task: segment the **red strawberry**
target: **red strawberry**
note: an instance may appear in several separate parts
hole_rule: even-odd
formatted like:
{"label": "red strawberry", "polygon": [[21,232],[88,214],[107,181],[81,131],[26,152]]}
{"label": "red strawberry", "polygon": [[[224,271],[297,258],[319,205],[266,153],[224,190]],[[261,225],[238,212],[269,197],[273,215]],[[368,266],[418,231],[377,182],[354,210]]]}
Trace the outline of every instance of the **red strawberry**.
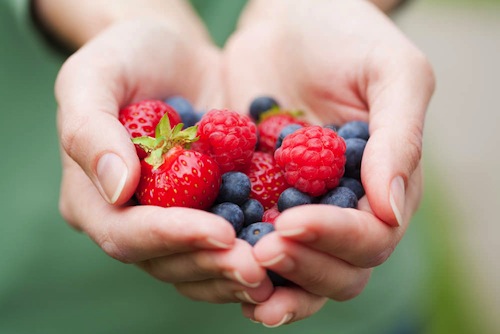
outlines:
{"label": "red strawberry", "polygon": [[218,194],[221,183],[221,172],[216,162],[209,156],[186,148],[196,139],[196,127],[191,127],[185,130],[181,131],[183,124],[180,123],[171,129],[168,116],[164,116],[158,125],[156,131],[156,138],[148,137],[133,138],[133,142],[149,153],[148,157],[141,161],[141,178],[136,191],[136,196],[140,204],[167,207],[178,206],[199,209],[208,209],[214,202]]}
{"label": "red strawberry", "polygon": [[263,205],[265,210],[267,210],[276,204],[280,195],[285,189],[289,188],[281,168],[276,164],[272,155],[264,152],[255,152],[252,157],[251,162],[248,168],[245,172],[248,176],[251,182],[251,192],[250,197],[256,199]]}
{"label": "red strawberry", "polygon": [[[163,101],[159,100],[145,100],[129,105],[119,111],[119,120],[129,132],[131,138],[135,138],[139,137],[148,136],[152,137],[155,133],[155,129],[161,118],[166,114],[168,115],[171,126],[173,127],[181,122],[181,118],[175,110]],[[146,157],[145,151],[136,146],[138,156],[142,159]]]}
{"label": "red strawberry", "polygon": [[346,147],[344,140],[333,130],[319,126],[308,126],[300,129],[289,135],[284,139],[281,147],[275,151],[274,156],[278,165],[283,169],[285,177],[288,183],[299,190],[312,196],[319,196],[336,187],[344,173],[345,163],[346,159],[345,155]]}
{"label": "red strawberry", "polygon": [[257,132],[255,123],[247,116],[226,109],[220,110],[216,109],[212,109],[203,116],[198,125],[198,133],[199,139],[192,148],[209,155],[217,161],[223,173],[231,171],[241,171],[246,168],[251,159],[257,143]]}
{"label": "red strawberry", "polygon": [[309,123],[297,118],[300,114],[299,112],[289,112],[277,109],[272,109],[272,110],[263,114],[258,125],[259,141],[258,150],[263,152],[274,153],[277,140],[282,129],[288,125],[297,124],[304,126],[310,125]]}

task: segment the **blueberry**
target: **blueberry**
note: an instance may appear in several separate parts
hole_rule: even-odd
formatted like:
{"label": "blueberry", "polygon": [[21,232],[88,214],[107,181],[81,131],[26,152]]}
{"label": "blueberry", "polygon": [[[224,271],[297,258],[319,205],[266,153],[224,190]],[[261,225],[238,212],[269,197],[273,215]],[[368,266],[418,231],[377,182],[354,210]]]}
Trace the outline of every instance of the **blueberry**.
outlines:
{"label": "blueberry", "polygon": [[222,175],[222,182],[220,188],[219,193],[216,200],[217,203],[229,202],[241,205],[248,200],[250,194],[251,188],[251,184],[250,180],[247,175],[241,172],[227,172]]}
{"label": "blueberry", "polygon": [[243,212],[239,206],[233,203],[228,202],[224,202],[216,205],[211,208],[211,212],[226,219],[233,227],[236,233],[240,232],[243,227],[244,221],[244,216]]}
{"label": "blueberry", "polygon": [[[257,222],[244,227],[238,235],[238,239],[239,238],[248,242],[253,246],[264,236],[275,230],[273,224],[262,222]],[[281,286],[285,285],[288,281],[284,278],[278,274],[270,270],[267,270],[267,274],[274,286]]]}
{"label": "blueberry", "polygon": [[339,130],[339,126],[335,124],[327,124],[322,127],[330,129],[336,132]]}
{"label": "blueberry", "polygon": [[363,121],[352,121],[347,123],[346,123],[338,129],[338,135],[345,139],[354,138],[358,138],[366,140],[370,139],[369,138],[369,134],[368,123]]}
{"label": "blueberry", "polygon": [[290,187],[281,193],[279,197],[277,205],[278,205],[278,211],[282,212],[287,209],[290,208],[301,205],[312,204],[314,200],[313,197],[293,187]]}
{"label": "blueberry", "polygon": [[201,117],[197,113],[190,102],[185,98],[181,96],[172,96],[164,101],[169,105],[176,110],[180,117],[185,128],[195,125],[199,121]]}
{"label": "blueberry", "polygon": [[253,246],[264,236],[275,230],[274,225],[269,223],[261,222],[257,222],[247,226],[242,228],[242,229],[238,235],[238,239],[239,238],[246,241]]}
{"label": "blueberry", "polygon": [[362,197],[364,196],[365,192],[364,188],[362,184],[359,180],[352,178],[347,177],[343,177],[340,181],[339,186],[342,187],[346,187],[352,190],[356,195],[358,200]]}
{"label": "blueberry", "polygon": [[256,98],[251,102],[249,110],[250,117],[255,121],[259,121],[260,117],[261,114],[271,109],[279,106],[278,102],[272,97],[268,96],[261,96]]}
{"label": "blueberry", "polygon": [[277,149],[281,146],[284,139],[287,135],[291,134],[304,126],[297,124],[291,124],[286,126],[281,130],[281,131],[277,139],[275,149]]}
{"label": "blueberry", "polygon": [[346,145],[345,158],[346,156],[345,171],[344,176],[354,178],[360,180],[360,174],[362,159],[365,148],[367,141],[362,139],[356,138],[350,138],[345,140]]}
{"label": "blueberry", "polygon": [[261,222],[263,217],[264,209],[263,205],[257,200],[255,199],[248,199],[246,202],[241,205],[241,208],[243,212],[244,216],[244,226],[248,226],[249,225],[257,222]]}
{"label": "blueberry", "polygon": [[356,194],[350,189],[346,187],[336,187],[323,196],[320,200],[320,204],[325,204],[338,206],[344,208],[357,208],[358,200]]}

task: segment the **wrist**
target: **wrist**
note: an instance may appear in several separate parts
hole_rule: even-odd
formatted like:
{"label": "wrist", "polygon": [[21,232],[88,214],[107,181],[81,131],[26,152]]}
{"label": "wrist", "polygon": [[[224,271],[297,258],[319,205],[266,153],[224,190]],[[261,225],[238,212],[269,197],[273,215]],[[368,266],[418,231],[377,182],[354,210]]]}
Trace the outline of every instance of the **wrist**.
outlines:
{"label": "wrist", "polygon": [[175,30],[192,40],[209,41],[209,35],[195,12],[185,0],[178,0],[163,1],[157,0],[131,0],[127,1],[115,0],[106,1],[94,0],[79,1],[63,0],[32,0],[32,12],[38,25],[51,37],[72,50],[77,49],[109,26],[123,21],[141,19],[163,21]]}

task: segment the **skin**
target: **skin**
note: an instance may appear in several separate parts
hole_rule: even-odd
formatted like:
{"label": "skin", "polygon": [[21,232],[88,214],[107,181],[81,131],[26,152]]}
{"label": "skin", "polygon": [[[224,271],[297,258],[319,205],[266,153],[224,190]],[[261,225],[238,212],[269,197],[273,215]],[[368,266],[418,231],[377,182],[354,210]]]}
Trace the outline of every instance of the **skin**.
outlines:
{"label": "skin", "polygon": [[[434,89],[434,74],[426,58],[397,28],[381,10],[391,8],[392,2],[379,2],[380,9],[366,1],[317,0],[312,7],[310,0],[297,0],[294,6],[287,6],[278,0],[250,2],[242,15],[237,29],[222,51],[216,48],[191,8],[181,1],[173,1],[164,9],[161,1],[140,2],[134,0],[126,10],[110,0],[104,12],[95,1],[86,2],[84,15],[61,20],[55,2],[68,5],[65,0],[37,0],[38,12],[46,27],[67,44],[78,50],[63,64],[55,88],[58,105],[58,124],[63,166],[60,205],[61,214],[70,224],[90,237],[110,256],[122,262],[135,264],[156,278],[174,285],[180,293],[192,299],[217,303],[242,302],[242,315],[271,327],[307,318],[319,310],[328,299],[341,301],[353,298],[362,292],[369,279],[372,268],[383,263],[397,246],[418,206],[422,193],[421,165],[422,133],[426,110]],[[145,98],[162,98],[175,94],[183,95],[202,108],[222,106],[244,111],[255,96],[269,94],[276,97],[285,107],[302,108],[313,123],[341,123],[354,119],[369,120],[371,137],[363,158],[362,177],[367,195],[360,200],[359,210],[316,205],[289,209],[278,218],[275,232],[265,237],[253,248],[235,236],[230,225],[221,218],[206,212],[177,208],[163,208],[129,205],[139,178],[140,168],[134,147],[117,118],[119,108]],[[267,267],[294,282],[294,286],[273,288],[265,273]],[[94,16],[100,25],[89,31],[74,23]]]}

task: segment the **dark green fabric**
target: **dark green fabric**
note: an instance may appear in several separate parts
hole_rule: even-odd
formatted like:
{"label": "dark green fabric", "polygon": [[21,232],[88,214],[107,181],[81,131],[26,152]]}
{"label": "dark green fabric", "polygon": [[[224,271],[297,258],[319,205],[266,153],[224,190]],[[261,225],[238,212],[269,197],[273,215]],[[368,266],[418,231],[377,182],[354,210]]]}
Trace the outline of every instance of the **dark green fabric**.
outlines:
{"label": "dark green fabric", "polygon": [[[0,83],[1,105],[0,117],[1,173],[0,211],[2,215],[0,226],[0,334],[131,333],[208,333],[231,334],[260,333],[268,330],[243,318],[238,304],[218,305],[191,301],[177,294],[171,286],[155,280],[132,265],[125,265],[106,256],[88,237],[73,230],[63,221],[58,212],[59,185],[61,172],[55,123],[56,106],[53,93],[53,85],[63,57],[47,46],[33,28],[21,1],[0,2]],[[428,273],[428,263],[420,245],[423,239],[418,221],[425,218],[425,212],[421,212],[390,260],[375,270],[372,279],[363,294],[352,301],[341,303],[330,302],[319,313],[304,321],[273,330],[274,333],[389,333],[399,324],[420,313],[421,303]],[[217,40],[222,43],[227,35],[235,14],[244,2],[210,1],[214,8],[201,1],[195,1],[200,12],[206,6],[207,21],[212,22],[218,17],[226,17],[228,21],[212,31],[218,35]],[[223,5],[234,6],[226,15]]]}

